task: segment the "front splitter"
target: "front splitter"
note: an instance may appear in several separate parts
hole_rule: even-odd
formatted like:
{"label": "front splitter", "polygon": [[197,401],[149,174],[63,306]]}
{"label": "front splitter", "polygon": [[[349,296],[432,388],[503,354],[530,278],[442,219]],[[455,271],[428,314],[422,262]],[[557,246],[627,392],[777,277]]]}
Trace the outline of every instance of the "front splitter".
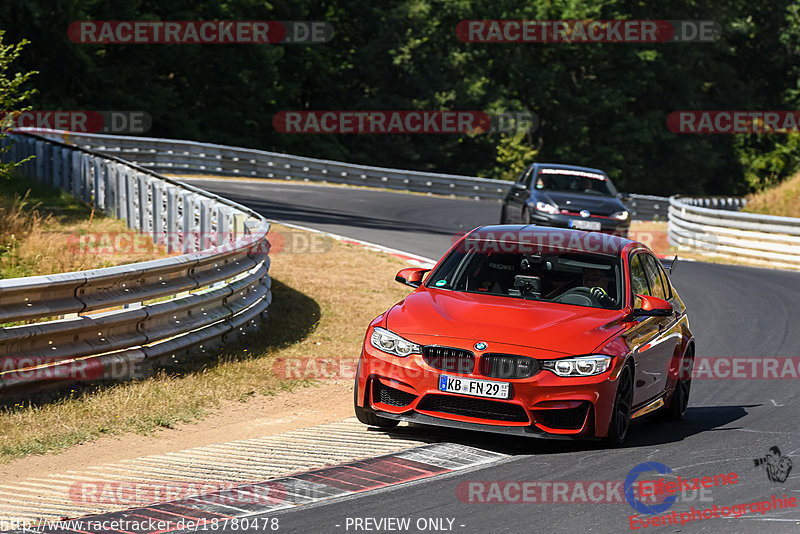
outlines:
{"label": "front splitter", "polygon": [[397,414],[375,411],[376,414],[383,418],[431,426],[453,428],[463,430],[485,432],[528,437],[532,438],[562,440],[597,440],[598,438],[587,436],[550,434],[534,426],[504,426],[488,425],[444,419],[415,412]]}

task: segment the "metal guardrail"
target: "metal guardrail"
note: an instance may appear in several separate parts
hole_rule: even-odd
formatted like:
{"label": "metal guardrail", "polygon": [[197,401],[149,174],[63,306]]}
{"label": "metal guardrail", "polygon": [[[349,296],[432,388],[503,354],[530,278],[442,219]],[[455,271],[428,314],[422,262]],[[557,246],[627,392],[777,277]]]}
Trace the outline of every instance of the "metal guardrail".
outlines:
{"label": "metal guardrail", "polygon": [[795,268],[800,267],[800,218],[772,216],[693,206],[690,199],[674,197],[670,199],[668,237],[670,244],[684,250],[734,259],[768,262],[773,266]]}
{"label": "metal guardrail", "polygon": [[0,395],[27,393],[51,384],[108,378],[124,378],[140,374],[161,359],[208,351],[248,333],[257,326],[271,302],[267,233],[270,224],[254,211],[216,195],[185,185],[123,160],[31,134],[15,133],[2,141],[11,147],[7,155],[15,162],[32,155],[36,156],[19,167],[26,176],[63,189],[109,215],[125,220],[130,229],[152,235],[154,242],[173,235],[181,239],[166,239],[168,250],[178,255],[151,261],[86,271],[0,280],[0,320],[4,325],[36,321],[32,324],[0,327]]}
{"label": "metal guardrail", "polygon": [[[120,157],[156,171],[173,174],[206,174],[257,178],[292,179],[377,187],[398,190],[483,199],[503,199],[511,188],[512,182],[458,175],[432,173],[367,166],[222,145],[156,138],[119,136],[43,130],[37,130],[47,137],[64,140],[95,151]],[[669,199],[665,197],[632,194],[625,204],[634,220],[666,220]]]}
{"label": "metal guardrail", "polygon": [[681,201],[690,205],[695,206],[721,210],[725,210],[738,211],[746,205],[746,199],[743,197],[727,197],[713,196],[711,197],[687,197],[681,198]]}

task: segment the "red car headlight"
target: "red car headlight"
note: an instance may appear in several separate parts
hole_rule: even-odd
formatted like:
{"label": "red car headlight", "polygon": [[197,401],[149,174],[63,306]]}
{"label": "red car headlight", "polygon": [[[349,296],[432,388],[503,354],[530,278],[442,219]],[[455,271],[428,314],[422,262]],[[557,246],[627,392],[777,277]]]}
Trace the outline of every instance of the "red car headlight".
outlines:
{"label": "red car headlight", "polygon": [[379,327],[375,327],[371,337],[371,345],[377,349],[387,353],[402,357],[405,357],[411,354],[421,354],[421,349],[420,345],[411,342],[388,330]]}
{"label": "red car headlight", "polygon": [[574,357],[555,360],[547,360],[542,362],[542,368],[549,370],[559,376],[565,377],[582,376],[592,376],[601,374],[610,368],[613,357],[606,355],[588,355],[586,356]]}

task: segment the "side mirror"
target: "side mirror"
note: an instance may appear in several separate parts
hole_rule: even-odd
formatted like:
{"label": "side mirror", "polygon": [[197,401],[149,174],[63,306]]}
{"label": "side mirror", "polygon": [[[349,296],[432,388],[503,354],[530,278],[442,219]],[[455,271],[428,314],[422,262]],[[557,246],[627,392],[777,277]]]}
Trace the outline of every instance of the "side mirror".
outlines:
{"label": "side mirror", "polygon": [[633,310],[633,317],[666,317],[673,314],[673,309],[671,305],[668,301],[657,297],[637,294],[636,296],[642,299],[642,307]]}
{"label": "side mirror", "polygon": [[631,200],[631,197],[629,193],[618,193],[618,198],[623,202],[627,202]]}
{"label": "side mirror", "polygon": [[406,285],[416,288],[420,287],[423,278],[426,273],[430,271],[430,269],[418,268],[407,268],[399,271],[396,275],[395,280]]}

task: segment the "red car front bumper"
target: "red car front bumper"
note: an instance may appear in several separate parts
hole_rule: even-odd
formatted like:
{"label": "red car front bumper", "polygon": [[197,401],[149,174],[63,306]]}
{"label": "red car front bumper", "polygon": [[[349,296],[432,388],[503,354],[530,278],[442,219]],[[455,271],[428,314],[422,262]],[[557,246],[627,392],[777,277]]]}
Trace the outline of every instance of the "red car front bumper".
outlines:
{"label": "red car front bumper", "polygon": [[[384,417],[434,425],[553,438],[579,438],[606,437],[617,388],[616,378],[623,363],[622,358],[615,358],[611,369],[597,376],[585,377],[560,377],[548,370],[540,370],[531,377],[522,379],[499,379],[478,374],[480,353],[476,355],[475,372],[467,374],[442,371],[429,365],[420,354],[398,357],[376,349],[367,341],[363,347],[357,380],[357,404]],[[510,399],[499,400],[439,391],[439,379],[442,374],[510,383]],[[534,357],[540,359],[558,358],[566,355],[492,342],[492,352]],[[470,350],[465,340],[436,338],[420,340],[418,335],[414,341]]]}

